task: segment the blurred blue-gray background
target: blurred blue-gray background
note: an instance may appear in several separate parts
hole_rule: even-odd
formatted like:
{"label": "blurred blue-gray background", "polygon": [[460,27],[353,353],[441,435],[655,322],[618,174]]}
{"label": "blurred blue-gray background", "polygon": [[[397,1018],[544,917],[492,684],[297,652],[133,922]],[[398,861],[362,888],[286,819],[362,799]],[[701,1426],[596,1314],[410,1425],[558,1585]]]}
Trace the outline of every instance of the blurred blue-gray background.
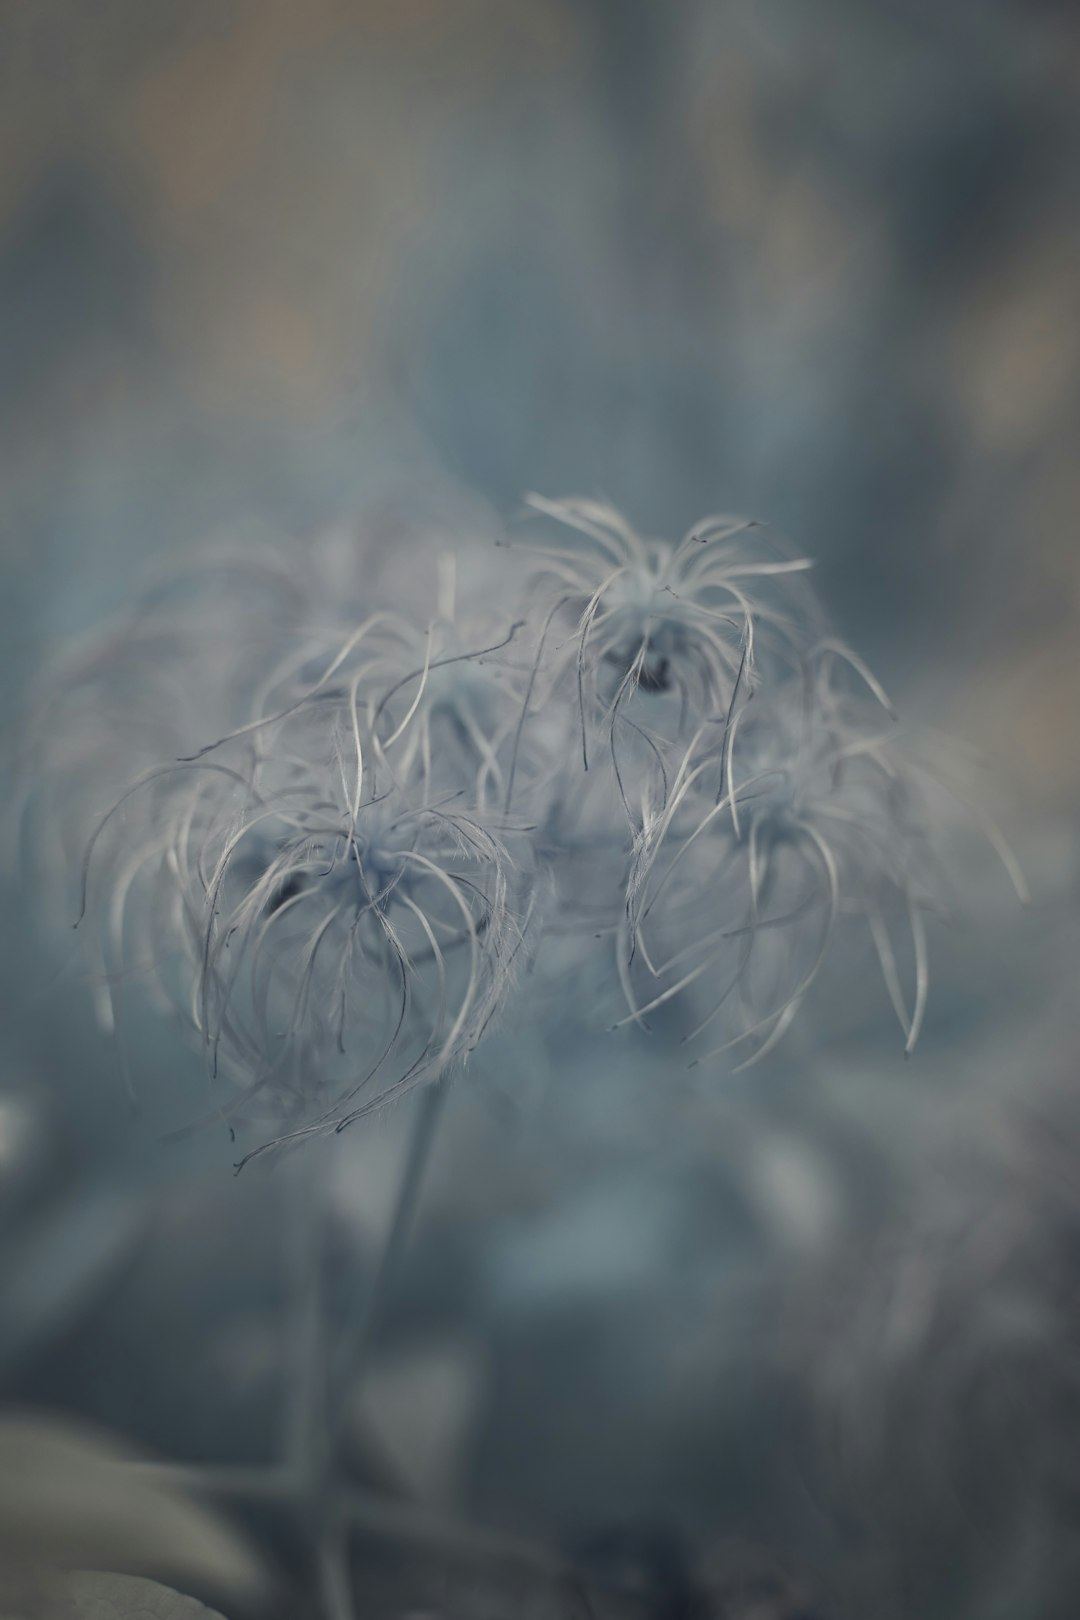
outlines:
{"label": "blurred blue-gray background", "polygon": [[6,620],[27,635],[91,614],[142,559],[253,515],[301,532],[371,496],[373,481],[408,484],[437,469],[509,511],[526,490],[603,492],[647,529],[678,533],[706,509],[750,510],[787,531],[822,564],[824,589],[847,634],[893,667],[947,669],[938,698],[974,741],[992,740],[1048,788],[1074,786],[1076,420],[1078,391],[1077,24],[1071,6],[989,0],[897,8],[848,0],[683,5],[342,0],[80,5],[38,0],[1,18],[0,327]]}
{"label": "blurred blue-gray background", "polygon": [[[788,1473],[791,1369],[765,1376],[760,1355],[786,1332],[758,1297],[764,1278],[790,1303],[789,1266],[832,1263],[863,1220],[912,1228],[957,1170],[928,1169],[932,1143],[954,1129],[971,1146],[970,1209],[1032,1203],[1046,1172],[995,1158],[1001,1098],[1068,1114],[1080,1050],[1074,1016],[1080,717],[1080,12],[1054,0],[679,0],[98,0],[36,0],[0,10],[0,638],[12,696],[66,638],[125,601],[140,566],[254,524],[302,538],[349,514],[454,498],[508,517],[526,492],[604,494],[648,532],[678,534],[706,510],[746,510],[776,525],[818,562],[818,585],[841,630],[916,718],[966,740],[989,762],[988,794],[1026,865],[1037,904],[1022,921],[993,897],[938,979],[923,1068],[849,1052],[776,1069],[724,1098],[709,1171],[694,1171],[676,1134],[647,1169],[578,1133],[579,1162],[555,1141],[531,1146],[533,1181],[497,1167],[490,1118],[460,1119],[434,1197],[432,1274],[457,1279],[462,1295],[402,1305],[405,1341],[472,1333],[467,1502],[517,1524],[575,1526],[655,1508],[830,1557],[844,1535]],[[231,1321],[214,1379],[258,1363],[272,1302],[220,1304],[202,1270],[216,1238],[167,1212],[153,1284],[127,1273],[121,1319],[145,1335],[141,1407],[105,1324],[15,1392],[69,1401],[163,1446],[243,1448],[259,1425],[241,1415],[229,1441],[165,1355],[155,1373],[153,1320],[185,1291]],[[32,890],[14,887],[3,918],[5,1084],[48,1105],[70,1161],[128,1137],[113,1065],[70,976],[50,987],[25,943],[36,921]],[[85,1260],[95,1280],[124,1238],[117,1211],[96,1206]],[[639,1103],[649,1084],[605,1075],[606,1118]],[[131,1037],[143,1070],[177,1062],[148,1023]],[[967,1612],[927,1575],[920,1613]],[[259,1221],[233,1228],[242,1272]],[[484,1190],[463,1200],[454,1152]]]}

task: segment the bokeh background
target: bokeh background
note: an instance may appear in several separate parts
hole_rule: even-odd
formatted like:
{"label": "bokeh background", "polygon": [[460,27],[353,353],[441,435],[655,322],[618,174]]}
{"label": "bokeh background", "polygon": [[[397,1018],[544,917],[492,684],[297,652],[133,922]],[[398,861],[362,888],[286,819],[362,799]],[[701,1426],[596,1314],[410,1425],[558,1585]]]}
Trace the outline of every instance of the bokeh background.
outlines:
{"label": "bokeh background", "polygon": [[[979,790],[1019,851],[1035,900],[1024,916],[980,864],[968,920],[942,953],[923,1053],[908,1066],[836,989],[831,1032],[663,1126],[654,1074],[626,1072],[601,1042],[523,1056],[505,1036],[493,1079],[455,1113],[385,1365],[385,1410],[405,1419],[428,1390],[424,1435],[392,1435],[425,1490],[478,1518],[564,1541],[612,1524],[674,1522],[696,1547],[748,1538],[815,1568],[882,1614],[1064,1615],[1075,1592],[1076,1480],[1064,1477],[1055,1435],[1078,1438],[1076,1272],[1066,1255],[1080,1206],[1076,997],[1080,716],[1080,16],[1054,0],[679,0],[97,0],[36,0],[0,8],[0,633],[13,713],[28,677],[70,636],[127,600],[138,568],[219,534],[311,535],[340,520],[402,512],[497,530],[528,491],[606,495],[647,532],[679,534],[705,510],[752,511],[818,559],[818,583],[843,635],[875,666],[907,715],[959,738],[985,763]],[[171,1454],[234,1456],[265,1447],[279,1300],[263,1234],[274,1185],[227,1187],[227,1158],[167,1165],[132,1121],[76,978],[36,944],[34,891],[7,879],[2,935],[8,1143],[37,1142],[42,1216],[4,1251],[10,1396],[70,1406]],[[392,1120],[340,1175],[342,1232],[377,1221],[400,1133]],[[1020,1369],[989,1351],[989,1396],[954,1397],[983,1378],[991,1333],[972,1304],[991,1295],[1031,1327]],[[852,1389],[866,1454],[827,1501],[821,1459]],[[509,1070],[552,1072],[523,1128],[501,1110]],[[149,1021],[133,1031],[128,1061],[145,1074],[183,1068]],[[921,1469],[937,1478],[947,1452],[967,1482],[928,1506]],[[177,1344],[161,1323],[201,1323]]]}

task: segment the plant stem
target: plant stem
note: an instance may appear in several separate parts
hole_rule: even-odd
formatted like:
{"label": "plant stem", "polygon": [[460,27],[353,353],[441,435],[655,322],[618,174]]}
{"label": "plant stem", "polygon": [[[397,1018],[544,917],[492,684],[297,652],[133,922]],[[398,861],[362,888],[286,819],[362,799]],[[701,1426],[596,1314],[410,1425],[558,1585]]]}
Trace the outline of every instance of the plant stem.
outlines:
{"label": "plant stem", "polygon": [[[356,1311],[345,1321],[328,1379],[331,1398],[327,1404],[332,1414],[339,1414],[350,1392],[358,1392],[366,1375],[420,1203],[424,1177],[430,1162],[450,1086],[444,1076],[424,1086],[419,1093],[410,1125],[405,1157],[386,1237],[368,1287],[358,1298]],[[332,1453],[337,1449],[336,1436],[330,1435],[327,1440]]]}
{"label": "plant stem", "polygon": [[288,1270],[293,1297],[292,1392],[285,1413],[284,1454],[289,1468],[313,1479],[322,1459],[320,1438],[327,1420],[326,1351],[325,1243],[326,1203],[321,1180],[316,1176],[312,1153],[300,1153],[294,1168],[294,1195],[296,1219],[289,1232]]}

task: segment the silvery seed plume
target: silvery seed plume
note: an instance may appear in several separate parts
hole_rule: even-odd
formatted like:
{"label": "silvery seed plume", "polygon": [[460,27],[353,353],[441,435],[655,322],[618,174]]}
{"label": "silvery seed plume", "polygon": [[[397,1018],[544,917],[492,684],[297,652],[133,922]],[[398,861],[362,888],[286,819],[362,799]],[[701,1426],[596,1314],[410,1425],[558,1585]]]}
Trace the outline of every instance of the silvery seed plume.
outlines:
{"label": "silvery seed plume", "polygon": [[1047,1079],[1030,1072],[1030,1047],[1000,1050],[1000,1040],[977,1057],[979,1078],[945,1115],[935,1098],[922,1118],[876,1142],[892,1195],[876,1208],[861,1199],[846,1238],[778,1287],[777,1354],[807,1407],[819,1445],[824,1489],[845,1515],[855,1503],[855,1527],[877,1589],[866,1593],[864,1613],[898,1613],[882,1596],[904,1593],[903,1613],[1039,1617],[1073,1612],[1079,1564],[1075,1530],[1077,1385],[1076,1245],[1080,1222],[1077,1169],[1080,1150],[1073,1067],[1054,1054]]}
{"label": "silvery seed plume", "polygon": [[226,731],[248,715],[259,684],[303,622],[308,607],[302,583],[285,555],[256,539],[245,546],[209,547],[182,566],[158,569],[133,604],[77,640],[45,673],[32,692],[22,729],[23,744],[18,783],[24,832],[31,844],[28,862],[53,884],[68,862],[77,866],[84,844],[99,816],[115,801],[119,788],[155,766],[191,752],[210,736]]}
{"label": "silvery seed plume", "polygon": [[[642,538],[610,506],[529,498],[533,512],[561,524],[569,537],[540,547],[541,569],[520,587],[490,587],[475,543],[427,553],[430,568],[409,590],[410,612],[383,598],[360,604],[367,552],[360,540],[280,554],[258,547],[194,570],[145,602],[54,681],[43,721],[44,843],[82,856],[79,905],[97,942],[99,1005],[119,979],[133,978],[198,1032],[224,1088],[214,1105],[298,1130],[327,1128],[466,1057],[505,998],[527,935],[548,938],[547,971],[573,974],[613,949],[629,1024],[661,1019],[682,1038],[753,1061],[776,1045],[819,977],[842,923],[854,915],[866,926],[909,1051],[923,1023],[928,985],[925,915],[946,889],[935,815],[920,771],[899,751],[886,695],[859,658],[828,637],[801,559],[747,519],[706,518],[676,544]],[[458,558],[471,587],[459,603]]]}
{"label": "silvery seed plume", "polygon": [[[756,696],[724,724],[700,727],[664,799],[647,814],[635,848],[620,946],[620,969],[629,1011],[623,1022],[639,1022],[678,1002],[685,1042],[721,1031],[722,1039],[706,1055],[733,1050],[744,1068],[777,1045],[822,972],[838,929],[854,918],[865,927],[910,1054],[923,1024],[929,984],[925,917],[940,908],[948,887],[944,829],[925,773],[900,746],[890,704],[869,670],[849,650],[827,640],[806,657],[801,675]],[[1022,880],[1000,840],[995,841],[1022,895]],[[898,962],[906,954],[912,964],[906,984]]]}
{"label": "silvery seed plume", "polygon": [[509,986],[526,916],[521,873],[499,828],[474,805],[461,784],[445,786],[422,764],[431,719],[414,700],[387,731],[388,696],[400,683],[403,628],[389,615],[375,615],[351,634],[313,680],[309,638],[263,685],[259,717],[184,759],[156,767],[130,786],[99,822],[86,847],[80,908],[100,923],[110,973],[141,973],[160,1000],[182,1010],[207,1047],[212,1075],[230,1081],[219,1111],[288,1125],[294,1135],[341,1126],[381,1100],[437,1075],[475,1046]]}
{"label": "silvery seed plume", "polygon": [[289,705],[289,681],[312,679],[311,697],[323,705],[349,705],[367,732],[383,773],[404,781],[414,780],[428,797],[455,794],[485,813],[501,813],[506,795],[508,758],[518,722],[520,680],[514,665],[514,643],[523,623],[500,612],[477,615],[456,612],[455,557],[448,552],[438,559],[439,588],[435,614],[422,626],[396,613],[381,613],[348,636],[329,634],[318,641],[311,637],[263,698],[269,711]]}
{"label": "silvery seed plume", "polygon": [[578,754],[588,770],[599,738],[612,764],[620,797],[632,821],[642,775],[663,775],[673,747],[704,720],[730,716],[753,689],[759,673],[789,666],[815,617],[813,596],[799,584],[811,565],[808,559],[787,555],[760,523],[742,517],[714,516],[702,520],[677,544],[641,537],[610,505],[582,499],[550,500],[529,496],[531,512],[555,520],[570,536],[521,548],[543,559],[532,590],[543,616],[526,708],[560,703],[576,725]]}

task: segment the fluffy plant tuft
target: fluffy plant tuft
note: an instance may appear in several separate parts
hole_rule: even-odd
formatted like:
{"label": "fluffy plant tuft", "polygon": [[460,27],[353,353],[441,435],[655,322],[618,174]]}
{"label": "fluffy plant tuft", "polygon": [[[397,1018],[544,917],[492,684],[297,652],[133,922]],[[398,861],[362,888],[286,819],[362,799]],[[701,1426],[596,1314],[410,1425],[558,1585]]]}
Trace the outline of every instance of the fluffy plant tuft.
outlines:
{"label": "fluffy plant tuft", "polygon": [[946,888],[940,820],[924,774],[902,749],[892,704],[862,659],[831,637],[808,581],[809,565],[751,520],[711,516],[674,544],[639,536],[613,508],[594,501],[529,498],[530,514],[556,528],[555,538],[523,546],[533,571],[499,576],[468,540],[438,558],[417,596],[364,597],[362,553],[341,577],[270,548],[206,560],[138,605],[52,675],[40,700],[32,815],[49,858],[63,845],[76,875],[81,933],[92,937],[99,991],[129,979],[186,1022],[206,1050],[216,1113],[291,1137],[341,1128],[373,1106],[463,1064],[508,1002],[534,984],[538,951],[567,990],[587,959],[608,966],[619,1026],[663,1029],[698,1055],[745,1067],[777,1046],[824,971],[835,941],[853,924],[865,928],[909,1053],[923,1026],[929,981],[925,923]]}

